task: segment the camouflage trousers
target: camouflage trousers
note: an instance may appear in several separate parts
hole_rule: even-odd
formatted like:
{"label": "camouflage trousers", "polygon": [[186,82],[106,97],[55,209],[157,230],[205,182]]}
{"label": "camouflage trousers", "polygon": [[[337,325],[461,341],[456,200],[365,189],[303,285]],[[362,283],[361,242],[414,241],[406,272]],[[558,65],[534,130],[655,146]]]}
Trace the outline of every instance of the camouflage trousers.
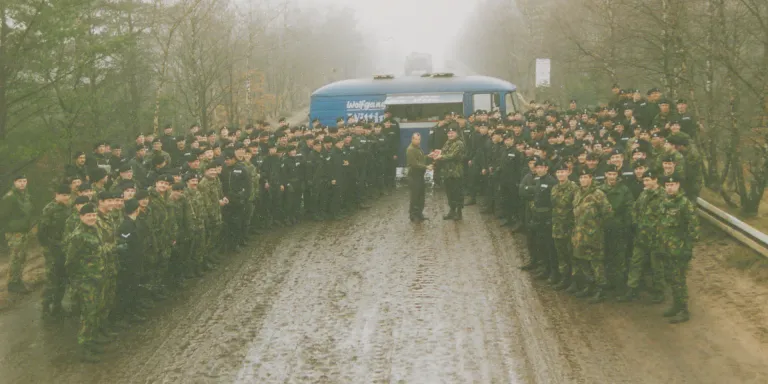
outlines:
{"label": "camouflage trousers", "polygon": [[42,297],[43,310],[46,311],[52,306],[55,308],[60,306],[66,290],[67,284],[67,277],[65,265],[66,259],[63,249],[57,248],[45,248],[43,252],[46,266],[46,279]]}
{"label": "camouflage trousers", "polygon": [[646,286],[650,288],[653,292],[659,293],[664,291],[664,270],[661,258],[662,254],[654,250],[653,242],[649,241],[641,241],[642,239],[637,238],[631,256],[627,281],[628,288],[638,288],[641,280],[644,276],[646,282],[650,282]]}
{"label": "camouflage trousers", "polygon": [[677,250],[671,254],[668,253],[660,257],[664,257],[663,265],[666,281],[670,288],[674,302],[675,303],[686,307],[688,303],[687,274],[692,254],[692,249],[684,249],[682,250]]}
{"label": "camouflage trousers", "polygon": [[599,247],[591,247],[581,246],[575,248],[573,253],[572,268],[572,276],[577,276],[581,273],[589,283],[593,283],[598,286],[606,286],[608,282],[606,277],[605,268],[605,263],[603,250]]}
{"label": "camouflage trousers", "polygon": [[629,239],[629,232],[628,228],[612,228],[605,231],[605,265],[607,278],[613,287],[622,287],[626,285],[627,277],[627,251]]}
{"label": "camouflage trousers", "polygon": [[98,334],[101,329],[108,314],[106,303],[104,301],[104,286],[102,277],[97,279],[90,279],[87,282],[79,281],[73,285],[73,292],[80,310],[80,325],[78,335],[78,344],[81,345],[91,343]]}
{"label": "camouflage trousers", "polygon": [[562,277],[563,276],[571,276],[572,270],[572,244],[570,238],[566,237],[567,238],[558,238],[554,239],[555,249],[556,249],[558,264],[558,269]]}
{"label": "camouflage trousers", "polygon": [[27,256],[28,239],[29,239],[28,233],[6,233],[5,236],[10,252],[10,265],[8,271],[8,283],[23,283],[22,275]]}

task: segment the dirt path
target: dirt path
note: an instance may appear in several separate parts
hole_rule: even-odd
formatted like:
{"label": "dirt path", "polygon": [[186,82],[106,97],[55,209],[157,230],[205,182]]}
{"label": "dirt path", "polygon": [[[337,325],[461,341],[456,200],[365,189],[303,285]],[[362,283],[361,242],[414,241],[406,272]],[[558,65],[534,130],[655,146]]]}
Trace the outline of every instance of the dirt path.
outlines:
{"label": "dirt path", "polygon": [[153,322],[126,332],[100,365],[83,365],[74,360],[74,322],[45,326],[38,320],[37,298],[31,297],[0,316],[0,383],[29,383],[518,383],[768,383],[768,288],[723,265],[717,256],[733,245],[713,233],[701,245],[690,276],[692,321],[684,325],[670,326],[659,316],[665,306],[606,303],[594,306],[552,290],[519,271],[523,238],[511,235],[469,208],[462,223],[439,221],[444,199],[440,193],[428,201],[429,222],[413,226],[406,220],[407,197],[401,193],[376,203],[373,209],[342,222],[305,224],[253,242],[252,250],[232,259],[152,315]]}

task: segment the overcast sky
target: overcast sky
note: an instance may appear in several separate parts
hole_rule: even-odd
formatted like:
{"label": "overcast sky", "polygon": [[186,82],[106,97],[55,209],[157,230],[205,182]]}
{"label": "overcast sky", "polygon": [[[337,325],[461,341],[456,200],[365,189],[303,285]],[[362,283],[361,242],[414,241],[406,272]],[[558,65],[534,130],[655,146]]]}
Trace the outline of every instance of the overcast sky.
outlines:
{"label": "overcast sky", "polygon": [[[329,5],[346,6],[355,10],[359,21],[358,25],[364,33],[372,35],[373,39],[371,48],[379,52],[389,52],[389,56],[398,56],[399,62],[383,64],[381,66],[402,68],[400,61],[411,51],[431,53],[436,71],[442,66],[446,52],[449,52],[461,28],[463,28],[465,19],[477,2],[476,0],[296,0],[318,6]],[[383,71],[394,68],[378,68]]]}

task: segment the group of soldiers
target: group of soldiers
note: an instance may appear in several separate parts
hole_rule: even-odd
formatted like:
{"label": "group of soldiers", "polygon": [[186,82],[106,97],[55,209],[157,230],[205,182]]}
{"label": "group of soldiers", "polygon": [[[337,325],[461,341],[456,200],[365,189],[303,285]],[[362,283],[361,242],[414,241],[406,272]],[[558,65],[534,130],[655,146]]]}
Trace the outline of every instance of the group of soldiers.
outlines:
{"label": "group of soldiers", "polygon": [[[578,109],[576,100],[571,100],[567,110],[562,111],[548,102],[531,104],[525,113],[513,113],[503,116],[498,112],[477,111],[466,118],[447,113],[430,132],[429,143],[431,165],[444,185],[450,210],[443,218],[447,220],[461,220],[464,206],[482,203],[482,213],[493,214],[514,232],[526,231],[530,260],[522,269],[532,271],[537,279],[546,279],[551,286],[598,304],[611,295],[621,302],[638,300],[641,290],[648,290],[652,303],[663,303],[667,286],[671,289],[672,305],[664,314],[673,324],[689,320],[686,273],[699,232],[695,204],[702,186],[702,163],[695,144],[697,125],[683,98],[672,104],[654,87],[643,98],[637,90],[623,90],[615,86],[611,103],[591,111]],[[424,162],[409,161],[409,168],[418,171],[430,161],[423,158]],[[411,216],[419,216],[418,204]]]}
{"label": "group of soldiers", "polygon": [[[27,292],[22,276],[28,239],[34,225],[46,260],[46,280],[42,300],[43,318],[54,319],[66,313],[61,304],[68,288],[72,294],[72,309],[81,318],[78,339],[84,361],[95,362],[121,329],[146,320],[147,311],[191,280],[216,267],[224,256],[238,250],[252,235],[280,227],[293,226],[301,220],[334,220],[368,207],[366,202],[394,190],[399,136],[397,123],[391,120],[376,125],[350,119],[339,119],[337,126],[325,127],[313,120],[311,127],[291,127],[283,118],[274,130],[266,123],[251,124],[243,130],[226,128],[204,133],[193,125],[185,135],[175,137],[173,128],[167,125],[159,138],[151,134],[138,134],[134,143],[125,147],[98,141],[91,153],[76,152],[39,219],[35,221],[24,174],[14,177],[14,187],[2,198],[1,215],[12,219],[3,226],[11,251],[8,290],[15,293]],[[123,157],[123,147],[130,151]]]}

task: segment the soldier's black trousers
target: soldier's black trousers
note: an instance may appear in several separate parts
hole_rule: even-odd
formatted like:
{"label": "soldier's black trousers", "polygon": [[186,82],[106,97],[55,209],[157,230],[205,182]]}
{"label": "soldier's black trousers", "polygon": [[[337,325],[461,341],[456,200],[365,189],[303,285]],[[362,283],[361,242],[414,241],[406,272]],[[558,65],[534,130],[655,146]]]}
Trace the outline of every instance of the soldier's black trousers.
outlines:
{"label": "soldier's black trousers", "polygon": [[245,210],[243,205],[230,202],[230,203],[222,207],[222,214],[225,226],[223,233],[225,239],[224,248],[230,249],[240,244],[244,241],[243,226],[242,228],[243,222],[242,216]]}
{"label": "soldier's black trousers", "polygon": [[447,198],[450,209],[462,209],[464,205],[463,180],[460,178],[445,178],[444,181],[446,193]]}
{"label": "soldier's black trousers", "polygon": [[422,216],[425,203],[425,182],[424,178],[425,170],[413,170],[409,172],[409,181],[410,197],[409,214],[410,218],[418,218]]}
{"label": "soldier's black trousers", "polygon": [[398,160],[392,158],[392,156],[387,156],[389,157],[385,160],[384,181],[385,186],[390,188],[394,188],[396,183],[396,172]]}
{"label": "soldier's black trousers", "polygon": [[520,209],[520,204],[517,185],[507,181],[504,182],[500,183],[499,190],[501,198],[501,210],[503,215],[507,220],[511,220],[517,217],[519,219],[521,218],[519,213]]}
{"label": "soldier's black trousers", "polygon": [[533,231],[534,250],[541,265],[547,268],[552,274],[559,270],[557,255],[553,238],[552,237],[552,226],[551,221],[534,225]]}

